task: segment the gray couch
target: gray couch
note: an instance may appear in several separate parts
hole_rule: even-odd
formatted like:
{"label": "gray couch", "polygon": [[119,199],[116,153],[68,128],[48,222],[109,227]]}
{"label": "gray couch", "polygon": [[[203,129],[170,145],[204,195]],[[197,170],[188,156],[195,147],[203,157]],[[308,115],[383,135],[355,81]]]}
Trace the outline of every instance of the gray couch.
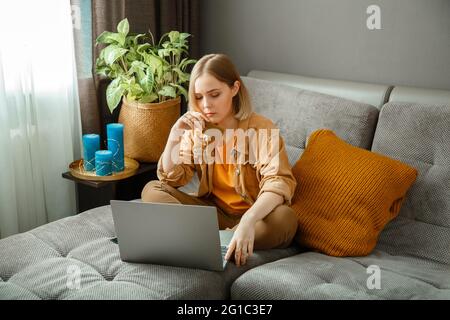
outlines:
{"label": "gray couch", "polygon": [[[115,235],[110,206],[100,207],[0,240],[0,298],[7,299],[450,299],[450,92],[319,79],[252,70],[243,80],[249,89],[256,111],[269,117],[278,125],[287,144],[290,161],[293,165],[303,151],[308,135],[317,128],[330,128],[351,144],[381,153],[408,163],[419,170],[419,176],[411,189],[398,217],[389,223],[382,232],[375,250],[366,257],[336,258],[299,248],[294,244],[289,248],[255,252],[243,268],[229,263],[224,273],[156,265],[127,263],[120,260],[118,247],[108,239]],[[190,184],[180,189],[188,192],[197,186],[194,178]],[[74,272],[78,273],[80,282],[72,282]],[[375,283],[372,276],[379,276]]]}

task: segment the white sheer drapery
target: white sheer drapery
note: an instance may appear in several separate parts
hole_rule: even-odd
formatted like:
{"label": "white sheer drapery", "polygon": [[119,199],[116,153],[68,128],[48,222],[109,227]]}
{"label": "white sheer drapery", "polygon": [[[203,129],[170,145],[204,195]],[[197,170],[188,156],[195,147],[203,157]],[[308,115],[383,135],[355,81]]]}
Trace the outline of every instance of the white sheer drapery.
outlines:
{"label": "white sheer drapery", "polygon": [[2,238],[76,213],[75,195],[73,182],[63,179],[60,175],[66,171],[69,163],[80,157],[81,131],[74,50],[71,9],[69,0],[16,0],[0,2],[0,238]]}

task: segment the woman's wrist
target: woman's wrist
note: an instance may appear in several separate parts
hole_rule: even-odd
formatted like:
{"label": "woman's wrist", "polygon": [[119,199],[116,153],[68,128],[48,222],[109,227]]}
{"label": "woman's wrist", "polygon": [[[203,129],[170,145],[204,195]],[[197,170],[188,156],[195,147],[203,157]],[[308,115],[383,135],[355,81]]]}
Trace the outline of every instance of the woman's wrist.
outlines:
{"label": "woman's wrist", "polygon": [[260,220],[263,220],[275,207],[284,202],[284,197],[272,192],[268,191],[261,194],[252,206],[249,208],[241,219],[247,220],[253,223],[255,223]]}
{"label": "woman's wrist", "polygon": [[250,208],[251,209],[248,209],[242,217],[241,220],[241,222],[245,222],[250,223],[254,225],[259,220],[254,211]]}

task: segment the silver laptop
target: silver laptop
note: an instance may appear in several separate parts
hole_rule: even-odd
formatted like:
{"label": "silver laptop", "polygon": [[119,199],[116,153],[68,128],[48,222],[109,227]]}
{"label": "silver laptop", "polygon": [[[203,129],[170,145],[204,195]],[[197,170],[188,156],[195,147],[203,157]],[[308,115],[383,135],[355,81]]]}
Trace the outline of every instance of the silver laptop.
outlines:
{"label": "silver laptop", "polygon": [[227,262],[224,258],[227,248],[233,235],[233,231],[219,231],[216,207],[210,206],[188,205],[112,200],[110,200],[117,239],[110,239],[118,244],[121,260],[129,262],[142,263],[148,263],[223,271]]}

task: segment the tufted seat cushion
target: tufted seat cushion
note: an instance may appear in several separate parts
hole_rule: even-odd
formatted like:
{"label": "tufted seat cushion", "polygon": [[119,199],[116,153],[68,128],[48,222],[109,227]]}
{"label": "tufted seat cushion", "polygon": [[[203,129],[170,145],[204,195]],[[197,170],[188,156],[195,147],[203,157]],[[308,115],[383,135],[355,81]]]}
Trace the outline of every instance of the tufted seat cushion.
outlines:
{"label": "tufted seat cushion", "polygon": [[[110,206],[104,206],[44,225],[35,229],[0,240],[0,299],[225,299],[229,297],[229,289],[233,281],[244,272],[256,266],[298,253],[299,249],[295,247],[265,251],[257,251],[248,261],[246,266],[238,268],[231,262],[223,272],[148,264],[129,263],[121,261],[118,246],[108,239],[115,236]],[[74,279],[79,274],[79,283]]]}
{"label": "tufted seat cushion", "polygon": [[[369,256],[348,258],[327,256],[323,254],[311,252],[301,254],[283,259],[255,268],[241,276],[233,285],[231,291],[231,299],[299,299],[303,300],[328,299],[440,299],[450,299],[450,272],[447,265],[437,263],[424,259],[400,256],[394,256],[379,250],[375,250]],[[376,275],[373,268],[368,266],[377,266],[379,270],[379,285],[370,278]]]}

